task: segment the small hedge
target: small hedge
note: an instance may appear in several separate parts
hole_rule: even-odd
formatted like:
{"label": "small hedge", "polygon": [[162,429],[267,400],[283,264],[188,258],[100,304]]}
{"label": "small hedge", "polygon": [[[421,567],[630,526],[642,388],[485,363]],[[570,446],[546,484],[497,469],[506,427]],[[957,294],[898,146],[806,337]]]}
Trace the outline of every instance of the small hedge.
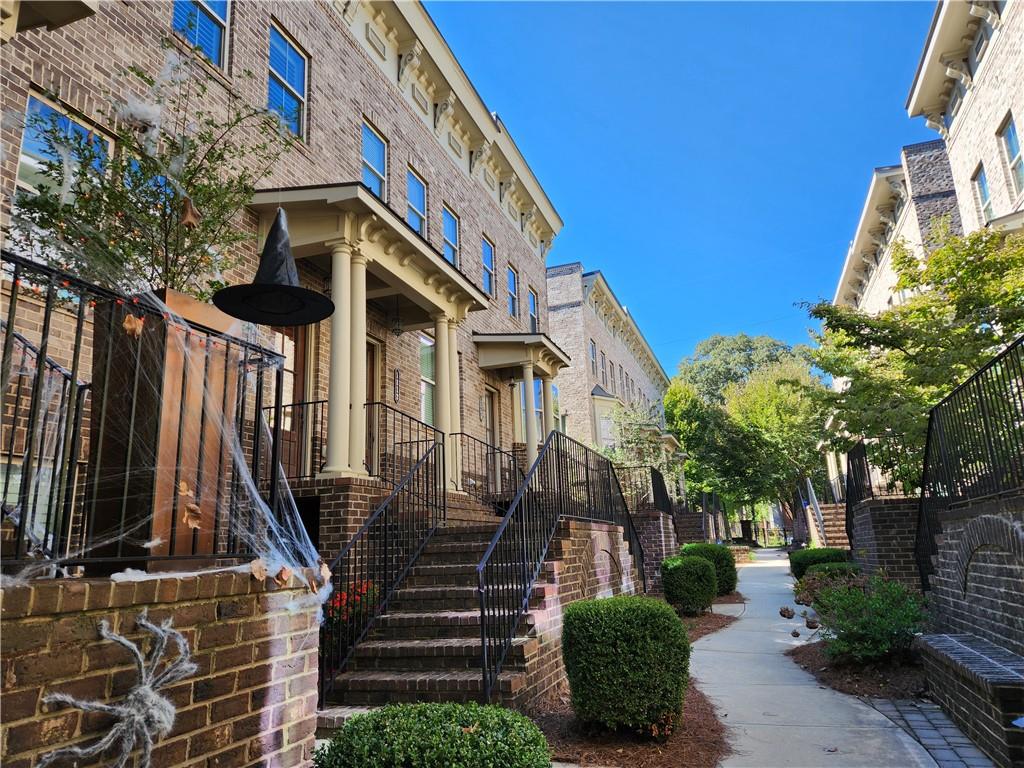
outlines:
{"label": "small hedge", "polygon": [[572,705],[577,717],[583,722],[599,724],[611,729],[628,728],[660,737],[668,736],[681,713],[688,677],[690,647],[683,624],[673,609],[661,599],[634,596],[575,601],[565,608],[562,638],[562,653],[571,691]]}
{"label": "small hedge", "polygon": [[693,556],[676,556],[664,560],[661,564],[662,582],[666,600],[672,605],[687,615],[697,615],[708,609],[718,593],[716,573],[713,564],[704,558]]}
{"label": "small hedge", "polygon": [[534,723],[521,714],[501,707],[451,703],[425,703],[388,705],[348,719],[335,733],[329,742],[314,753],[313,763],[316,768],[393,768],[397,766],[451,766],[457,768],[489,768],[493,766],[508,766],[512,768],[542,768],[550,765],[549,749],[544,735]]}
{"label": "small hedge", "polygon": [[691,543],[683,546],[680,550],[680,555],[700,557],[710,561],[715,569],[719,595],[726,595],[735,591],[737,583],[737,572],[734,556],[730,548],[724,545],[707,543]]}
{"label": "small hedge", "polygon": [[795,585],[795,600],[798,604],[812,606],[822,590],[843,586],[857,586],[862,589],[866,587],[868,581],[867,577],[860,574],[860,570],[857,566],[847,563],[824,563],[810,567],[802,578]]}
{"label": "small hedge", "polygon": [[815,548],[811,549],[796,550],[790,553],[789,557],[792,574],[797,580],[801,579],[809,567],[816,564],[835,562],[847,562],[847,551],[833,548]]}
{"label": "small hedge", "polygon": [[820,573],[837,574],[844,574],[855,575],[860,573],[860,566],[854,563],[848,562],[824,562],[811,565],[805,570],[805,575]]}

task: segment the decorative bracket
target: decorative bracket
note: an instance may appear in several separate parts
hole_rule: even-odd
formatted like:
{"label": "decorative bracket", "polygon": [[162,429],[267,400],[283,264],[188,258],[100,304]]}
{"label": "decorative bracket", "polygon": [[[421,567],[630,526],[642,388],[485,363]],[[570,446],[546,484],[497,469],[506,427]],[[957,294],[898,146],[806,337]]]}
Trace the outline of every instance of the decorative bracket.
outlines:
{"label": "decorative bracket", "polygon": [[944,58],[942,61],[945,67],[946,75],[951,78],[961,83],[965,89],[971,87],[972,83],[972,79],[962,59]]}
{"label": "decorative bracket", "polygon": [[940,134],[941,138],[948,139],[949,133],[947,128],[942,118],[942,114],[937,112],[930,112],[925,114],[926,126]]}
{"label": "decorative bracket", "polygon": [[471,176],[479,167],[485,166],[490,157],[493,146],[493,142],[485,139],[479,146],[471,151],[469,168]]}
{"label": "decorative bracket", "polygon": [[341,10],[343,17],[347,23],[351,24],[354,22],[357,8],[358,8],[359,0],[344,0],[344,2],[339,3],[341,6]]}
{"label": "decorative bracket", "polygon": [[998,27],[1001,22],[1001,18],[997,11],[986,4],[975,2],[969,2],[969,14],[984,20],[994,29]]}
{"label": "decorative bracket", "polygon": [[421,59],[424,49],[422,44],[418,39],[414,39],[400,48],[399,52],[398,79],[398,84],[404,87],[407,83],[412,73],[419,68]]}
{"label": "decorative bracket", "polygon": [[501,202],[505,202],[513,194],[514,194],[519,182],[518,178],[513,172],[506,181],[501,182],[499,189],[500,193],[499,197]]}
{"label": "decorative bracket", "polygon": [[446,95],[445,98],[435,104],[434,115],[434,130],[436,135],[440,135],[444,123],[444,119],[446,114],[450,116],[453,113],[457,98],[453,90],[449,90]]}

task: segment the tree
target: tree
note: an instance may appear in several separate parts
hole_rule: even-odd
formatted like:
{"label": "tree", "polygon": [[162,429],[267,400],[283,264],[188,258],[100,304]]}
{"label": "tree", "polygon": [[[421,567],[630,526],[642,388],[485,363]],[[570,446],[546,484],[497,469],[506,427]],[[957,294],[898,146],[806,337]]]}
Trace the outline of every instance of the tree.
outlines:
{"label": "tree", "polygon": [[850,436],[900,435],[906,449],[918,457],[922,454],[928,410],[1008,343],[1024,333],[1024,234],[1007,234],[986,229],[963,236],[951,234],[947,226],[937,226],[926,257],[920,260],[903,242],[894,245],[892,263],[898,277],[896,289],[911,293],[906,302],[873,316],[853,308],[820,302],[808,308],[811,316],[823,322],[823,331],[815,336],[818,345],[811,353],[812,362],[825,373],[844,383],[838,390],[817,390],[816,395],[841,428],[830,439],[839,450],[849,447]]}
{"label": "tree", "polygon": [[724,389],[730,384],[742,382],[755,371],[766,366],[792,357],[793,352],[787,344],[767,336],[752,337],[742,333],[731,336],[714,335],[698,343],[692,356],[686,358],[681,362],[679,370],[681,377],[694,385],[699,395],[708,402],[722,402]]}

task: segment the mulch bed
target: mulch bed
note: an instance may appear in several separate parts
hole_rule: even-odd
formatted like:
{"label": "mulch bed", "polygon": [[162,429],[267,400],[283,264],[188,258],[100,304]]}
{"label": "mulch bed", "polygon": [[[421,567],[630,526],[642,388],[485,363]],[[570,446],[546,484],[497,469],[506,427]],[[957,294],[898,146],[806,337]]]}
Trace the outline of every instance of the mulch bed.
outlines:
{"label": "mulch bed", "polygon": [[554,760],[573,762],[585,766],[611,766],[618,768],[713,768],[729,751],[725,735],[725,728],[718,719],[713,706],[691,679],[685,697],[682,721],[665,743],[659,743],[649,738],[629,733],[590,730],[576,721],[571,707],[567,682],[527,713],[547,736]]}
{"label": "mulch bed", "polygon": [[714,604],[740,604],[746,602],[746,598],[739,591],[735,591],[727,595],[715,597]]}
{"label": "mulch bed", "polygon": [[819,641],[795,647],[785,652],[802,667],[815,676],[819,683],[841,692],[857,696],[898,699],[922,698],[926,689],[925,674],[922,666],[912,658],[897,660],[879,664],[859,666],[849,665],[833,665],[824,652],[823,643]]}
{"label": "mulch bed", "polygon": [[718,613],[709,612],[695,617],[681,616],[689,639],[691,643],[705,636],[721,629],[735,621],[737,617]]}

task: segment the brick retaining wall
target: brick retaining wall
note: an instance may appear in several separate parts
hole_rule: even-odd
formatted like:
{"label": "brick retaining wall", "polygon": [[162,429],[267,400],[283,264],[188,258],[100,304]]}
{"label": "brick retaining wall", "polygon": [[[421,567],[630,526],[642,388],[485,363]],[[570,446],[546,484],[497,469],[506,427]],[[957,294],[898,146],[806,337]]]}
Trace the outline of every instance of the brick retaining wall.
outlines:
{"label": "brick retaining wall", "polygon": [[853,507],[853,540],[851,545],[855,562],[869,575],[883,570],[886,576],[899,581],[910,588],[919,591],[921,586],[915,551],[918,511],[918,500],[910,498],[890,498],[886,499],[868,499]]}
{"label": "brick retaining wall", "polygon": [[674,522],[671,517],[654,508],[634,513],[633,518],[644,554],[644,567],[648,592],[655,594],[662,594],[660,566],[663,560],[676,554],[679,548],[679,543],[676,537]]}
{"label": "brick retaining wall", "polygon": [[63,746],[89,743],[104,735],[112,723],[108,717],[66,708],[49,708],[40,701],[45,694],[61,691],[83,699],[117,702],[136,682],[136,671],[127,651],[99,637],[99,622],[106,618],[112,630],[136,640],[150,635],[136,630],[135,618],[144,607],[155,624],[169,617],[188,639],[199,670],[193,676],[170,687],[165,693],[178,709],[173,733],[156,744],[152,766],[309,766],[316,717],[318,632],[314,607],[295,608],[294,599],[309,593],[295,576],[285,589],[275,589],[271,579],[263,585],[244,572],[214,572],[117,583],[109,579],[37,581],[0,590],[2,693],[3,702],[0,729],[0,760],[6,768],[30,768],[42,754]]}

